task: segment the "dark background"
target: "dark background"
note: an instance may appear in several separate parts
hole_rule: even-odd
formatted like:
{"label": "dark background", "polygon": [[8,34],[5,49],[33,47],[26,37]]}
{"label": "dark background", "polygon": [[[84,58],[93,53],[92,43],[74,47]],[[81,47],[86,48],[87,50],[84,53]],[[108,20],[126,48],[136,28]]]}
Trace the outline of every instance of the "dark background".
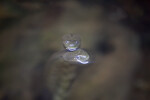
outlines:
{"label": "dark background", "polygon": [[[86,7],[92,7],[96,5],[100,7],[104,10],[104,14],[109,16],[110,13],[116,11],[116,8],[120,8],[126,16],[125,18],[121,19],[120,20],[118,16],[119,23],[123,24],[126,27],[133,30],[138,37],[139,39],[139,49],[141,56],[141,62],[139,66],[136,70],[133,76],[131,84],[131,93],[129,93],[129,99],[125,99],[128,100],[150,100],[150,1],[148,0],[77,0],[80,4]],[[41,12],[45,12],[48,8],[50,12],[50,13],[46,14],[44,18],[49,18],[49,21],[46,23],[47,20],[43,20],[43,22],[33,22],[34,24],[29,26],[28,27],[32,28],[38,31],[38,29],[43,28],[45,28],[50,22],[50,26],[56,23],[55,20],[59,19],[59,18],[63,12],[63,6],[60,5],[64,2],[67,2],[67,0],[0,0],[0,37],[6,33],[8,32],[9,34],[3,38],[6,41],[11,39],[8,37],[15,37],[15,34],[11,34],[10,29],[13,29],[13,33],[18,32],[19,29],[15,26],[20,24],[24,18],[27,22],[30,17],[27,16],[31,16],[38,13],[40,17]],[[9,56],[11,49],[10,49],[12,45],[10,41],[8,43],[1,41],[0,48],[0,52],[2,51],[2,47],[5,45],[10,45],[6,49],[7,56],[3,53],[0,53],[1,58],[0,59],[0,100],[20,100],[18,99],[14,99],[21,95],[19,94],[12,94],[10,90],[9,92],[9,86],[5,91],[5,84],[9,83],[11,80],[9,77],[7,80],[7,75],[4,74],[8,74],[10,73],[6,73],[9,68],[11,68],[7,66],[14,65],[20,61],[16,56],[15,57],[16,53],[19,53],[18,55],[22,56],[20,52],[25,48],[19,45],[23,45],[30,44],[32,42],[39,43],[38,40],[32,41],[25,42],[24,44],[19,44],[27,38],[29,38],[24,35],[13,39],[17,41],[16,42],[14,48],[20,48],[15,52],[15,51]],[[112,49],[110,45],[104,42],[103,44],[97,45],[97,50],[103,54],[105,54],[109,53]],[[37,93],[34,100],[49,100],[46,98],[51,98],[50,94],[46,88],[44,91],[45,92]],[[43,66],[48,56],[52,54],[55,50],[51,49],[51,52],[49,52],[49,48],[44,47],[45,51],[44,57],[39,64],[39,66]],[[33,34],[32,39],[36,38],[37,35]],[[37,69],[37,73],[39,72],[40,74],[41,68]],[[25,33],[25,31],[22,27],[21,31]],[[18,59],[17,61],[13,60],[11,59]],[[35,24],[38,24],[38,26],[34,25]],[[28,56],[27,59],[24,59],[28,61]],[[12,96],[12,95],[16,95],[17,96]],[[32,89],[34,90],[36,91],[36,89]],[[31,87],[32,88],[32,84]]]}

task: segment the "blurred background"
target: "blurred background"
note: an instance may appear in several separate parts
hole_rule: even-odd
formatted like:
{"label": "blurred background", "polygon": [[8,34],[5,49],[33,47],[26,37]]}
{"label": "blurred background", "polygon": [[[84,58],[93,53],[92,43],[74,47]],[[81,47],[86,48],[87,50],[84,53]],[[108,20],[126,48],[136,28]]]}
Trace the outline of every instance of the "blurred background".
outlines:
{"label": "blurred background", "polygon": [[[72,66],[76,66],[75,78],[71,81],[64,100],[146,100],[150,100],[150,26],[150,1],[146,0],[0,0],[0,100],[63,100],[54,98],[55,91],[59,90],[58,84],[61,83],[61,78],[64,74],[61,69],[63,67],[67,69]],[[81,38],[81,47],[91,52],[94,63],[82,66],[78,65],[69,65],[63,62],[63,61],[52,64],[53,61],[49,61],[49,58],[54,54],[64,49],[62,45],[62,36],[69,33],[79,34]],[[60,70],[55,71],[56,67]],[[58,80],[54,80],[55,77]]]}

